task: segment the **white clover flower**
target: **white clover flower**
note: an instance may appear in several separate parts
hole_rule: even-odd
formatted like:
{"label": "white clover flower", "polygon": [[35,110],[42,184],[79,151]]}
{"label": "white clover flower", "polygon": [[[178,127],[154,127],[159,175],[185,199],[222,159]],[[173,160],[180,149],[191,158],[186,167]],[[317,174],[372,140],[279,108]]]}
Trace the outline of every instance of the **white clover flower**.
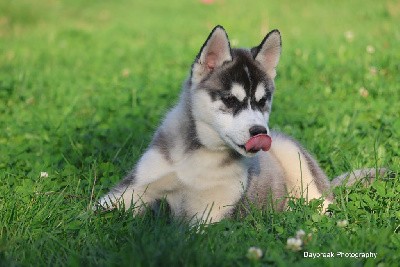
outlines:
{"label": "white clover flower", "polygon": [[303,239],[303,238],[306,234],[304,230],[301,229],[297,231],[296,234],[296,238],[299,239]]}
{"label": "white clover flower", "polygon": [[371,54],[375,53],[375,49],[372,45],[368,45],[366,48],[367,53]]}
{"label": "white clover flower", "polygon": [[288,237],[287,242],[286,248],[293,251],[300,251],[301,249],[302,244],[302,240],[297,238],[289,238]]}
{"label": "white clover flower", "polygon": [[351,31],[346,31],[344,34],[345,37],[347,41],[351,42],[352,40],[353,42],[354,37],[354,33]]}
{"label": "white clover flower", "polygon": [[348,220],[344,219],[346,220],[341,220],[337,221],[337,227],[343,228],[347,226],[348,226]]}
{"label": "white clover flower", "polygon": [[263,255],[263,253],[261,249],[257,247],[250,247],[247,252],[246,257],[251,260],[256,260],[260,259]]}
{"label": "white clover flower", "polygon": [[40,178],[47,178],[49,176],[47,172],[40,172]]}

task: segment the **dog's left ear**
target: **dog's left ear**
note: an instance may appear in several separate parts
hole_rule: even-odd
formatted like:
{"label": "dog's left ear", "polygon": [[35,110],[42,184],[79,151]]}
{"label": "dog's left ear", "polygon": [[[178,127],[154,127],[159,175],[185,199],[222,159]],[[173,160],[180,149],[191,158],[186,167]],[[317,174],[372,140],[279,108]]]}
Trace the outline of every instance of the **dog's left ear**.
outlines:
{"label": "dog's left ear", "polygon": [[260,63],[265,72],[273,79],[276,75],[276,68],[278,64],[281,52],[281,36],[279,30],[274,30],[268,33],[259,46],[255,47],[251,49],[252,54],[255,60]]}
{"label": "dog's left ear", "polygon": [[218,25],[212,31],[203,45],[194,62],[192,68],[192,81],[196,82],[200,82],[202,79],[216,68],[221,66],[224,62],[232,60],[231,51],[229,40],[226,32],[223,27]]}

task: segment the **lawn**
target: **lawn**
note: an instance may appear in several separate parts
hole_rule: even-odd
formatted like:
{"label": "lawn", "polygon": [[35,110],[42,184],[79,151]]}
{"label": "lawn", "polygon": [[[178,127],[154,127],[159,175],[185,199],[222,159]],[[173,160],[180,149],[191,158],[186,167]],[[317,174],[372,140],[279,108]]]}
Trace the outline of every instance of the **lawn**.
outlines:
{"label": "lawn", "polygon": [[[200,1],[82,0],[2,0],[0,4],[0,266],[333,266],[397,266],[400,261],[400,107],[400,5],[398,1],[261,1],[217,0],[209,5]],[[231,218],[205,228],[190,228],[186,222],[170,219],[165,204],[156,212],[147,211],[144,216],[134,217],[128,212],[117,211],[95,214],[91,209],[92,203],[128,172],[145,149],[164,114],[177,100],[182,82],[188,75],[190,66],[211,29],[218,24],[224,25],[234,46],[247,47],[258,45],[268,31],[277,28],[281,31],[283,43],[270,126],[295,137],[317,157],[322,167],[331,177],[362,167],[386,167],[393,171],[391,175],[378,178],[370,187],[336,188],[337,201],[331,208],[332,216],[319,215],[318,201],[304,206],[304,201],[290,202],[291,210],[280,213],[253,209],[246,218]],[[301,230],[305,231],[304,243],[299,251],[287,247],[287,240]],[[334,253],[335,258],[305,258],[306,253]],[[263,254],[260,259],[248,253],[250,247],[259,247]],[[364,258],[361,253],[375,253],[376,257]]]}

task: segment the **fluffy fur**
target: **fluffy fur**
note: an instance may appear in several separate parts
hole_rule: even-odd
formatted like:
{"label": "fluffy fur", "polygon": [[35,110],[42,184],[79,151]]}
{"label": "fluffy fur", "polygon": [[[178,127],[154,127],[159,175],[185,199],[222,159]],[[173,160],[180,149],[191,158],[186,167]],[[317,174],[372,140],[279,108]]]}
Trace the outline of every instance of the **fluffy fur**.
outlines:
{"label": "fluffy fur", "polygon": [[[151,204],[162,198],[166,199],[174,215],[205,222],[216,222],[231,215],[239,204],[249,201],[261,207],[268,205],[280,210],[284,209],[288,197],[305,197],[309,199],[323,198],[323,211],[333,200],[331,186],[341,184],[348,175],[341,176],[331,183],[312,156],[297,142],[281,133],[268,130],[268,123],[275,87],[274,80],[281,51],[281,36],[278,30],[271,31],[258,46],[251,49],[231,49],[227,34],[221,26],[217,26],[213,30],[202,47],[192,66],[190,75],[184,85],[179,102],[167,115],[155,134],[152,142],[131,172],[108,193],[99,200],[98,205],[107,209],[124,206],[128,208],[134,205],[134,212],[139,214],[144,204]],[[259,133],[268,134],[272,137],[272,145],[269,151],[247,151],[244,146],[251,137]],[[359,172],[349,178],[351,183],[364,173]]]}

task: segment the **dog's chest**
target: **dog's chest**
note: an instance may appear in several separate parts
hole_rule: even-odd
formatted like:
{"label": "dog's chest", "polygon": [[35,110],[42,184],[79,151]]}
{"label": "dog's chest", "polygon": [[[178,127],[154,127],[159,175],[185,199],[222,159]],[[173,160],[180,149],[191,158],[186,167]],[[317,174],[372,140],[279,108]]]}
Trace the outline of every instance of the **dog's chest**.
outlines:
{"label": "dog's chest", "polygon": [[236,183],[245,188],[247,184],[247,167],[245,163],[239,160],[234,160],[229,157],[228,153],[221,151],[211,151],[201,149],[193,152],[177,163],[176,162],[175,171],[177,178],[183,186],[195,190],[205,190],[228,184]]}

